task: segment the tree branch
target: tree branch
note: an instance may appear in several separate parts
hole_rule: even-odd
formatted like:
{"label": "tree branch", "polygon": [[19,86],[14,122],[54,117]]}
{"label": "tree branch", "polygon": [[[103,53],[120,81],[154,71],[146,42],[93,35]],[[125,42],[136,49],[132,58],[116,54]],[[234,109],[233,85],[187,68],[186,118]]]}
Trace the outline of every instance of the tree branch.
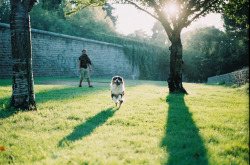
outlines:
{"label": "tree branch", "polygon": [[91,6],[91,4],[87,4],[89,5],[86,5],[80,8],[72,10],[72,11],[66,13],[66,15],[70,15],[84,9],[85,8]]}
{"label": "tree branch", "polygon": [[[219,1],[220,0],[216,0],[211,3],[206,7],[199,13],[194,16],[191,20],[186,23],[185,23],[183,27],[185,27],[189,25],[190,25],[190,23],[206,12],[207,10]],[[205,6],[204,4],[203,8]]]}
{"label": "tree branch", "polygon": [[163,15],[162,11],[160,11],[158,6],[154,0],[151,0],[150,2],[158,15],[158,17],[144,9],[135,3],[131,1],[127,0],[125,1],[128,2],[128,3],[133,5],[140,10],[145,12],[154,18],[161,22],[161,23],[166,31],[167,34],[170,40],[172,40],[173,31],[168,20],[166,19],[165,18]]}
{"label": "tree branch", "polygon": [[131,1],[127,0],[125,1],[128,2],[128,3],[133,5],[140,10],[145,12],[154,18],[158,20],[159,20],[159,18],[153,14],[144,9],[135,3]]}
{"label": "tree branch", "polygon": [[164,15],[164,11],[160,11],[159,7],[158,7],[155,3],[154,8],[159,17],[159,20],[163,26],[167,34],[170,41],[172,41],[173,34],[173,30],[170,25],[170,23]]}
{"label": "tree branch", "polygon": [[[82,6],[79,6],[76,8],[66,13],[66,15],[69,15],[77,13],[79,11],[83,10],[84,8],[91,7],[98,7],[104,5],[103,3],[105,3],[101,0],[98,1],[94,2],[92,2],[84,3],[84,6],[80,7]],[[79,3],[71,2],[69,3],[73,4],[77,4]]]}
{"label": "tree branch", "polygon": [[30,12],[32,9],[34,5],[37,1],[38,0],[23,0],[22,3],[24,5],[24,9],[25,8],[27,12]]}
{"label": "tree branch", "polygon": [[201,6],[200,7],[195,9],[196,10],[191,10],[196,4],[197,6],[197,2],[193,2],[193,4],[191,0],[190,3],[189,3],[186,11],[184,15],[183,14],[184,19],[183,17],[184,22],[186,22],[189,16],[193,14],[206,6],[210,1],[211,0],[205,0]]}

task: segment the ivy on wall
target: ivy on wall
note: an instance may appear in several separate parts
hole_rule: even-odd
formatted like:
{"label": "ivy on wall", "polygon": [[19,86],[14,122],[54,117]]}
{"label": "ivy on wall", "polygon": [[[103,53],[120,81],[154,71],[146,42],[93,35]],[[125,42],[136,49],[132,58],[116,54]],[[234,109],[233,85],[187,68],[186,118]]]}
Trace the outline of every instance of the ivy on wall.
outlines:
{"label": "ivy on wall", "polygon": [[122,45],[124,48],[124,52],[126,56],[131,62],[133,66],[133,67],[137,65],[139,66],[140,74],[140,79],[143,80],[167,80],[169,72],[170,54],[169,50],[168,50],[167,46],[163,47],[162,47],[149,43],[149,41],[145,41],[143,42],[135,40],[122,37],[109,35],[105,34],[96,33],[91,36],[95,36],[94,40],[95,39],[101,41],[118,44]]}
{"label": "ivy on wall", "polygon": [[129,59],[132,63],[133,66],[137,65],[139,66],[140,74],[140,79],[145,80],[166,80],[168,76],[169,70],[169,52],[163,48],[148,44],[144,43],[135,42],[133,43],[130,42],[123,45],[125,54]]}

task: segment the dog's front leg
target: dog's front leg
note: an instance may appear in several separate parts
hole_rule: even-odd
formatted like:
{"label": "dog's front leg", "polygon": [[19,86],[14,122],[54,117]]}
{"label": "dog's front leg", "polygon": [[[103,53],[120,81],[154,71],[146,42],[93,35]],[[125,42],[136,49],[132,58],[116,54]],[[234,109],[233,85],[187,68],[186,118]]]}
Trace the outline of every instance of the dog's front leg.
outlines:
{"label": "dog's front leg", "polygon": [[122,98],[122,94],[119,94],[118,99],[118,101],[123,101]]}
{"label": "dog's front leg", "polygon": [[119,105],[120,107],[122,105],[123,101],[122,95],[121,93],[118,97]]}
{"label": "dog's front leg", "polygon": [[118,102],[115,95],[113,93],[111,96],[117,107],[117,104]]}

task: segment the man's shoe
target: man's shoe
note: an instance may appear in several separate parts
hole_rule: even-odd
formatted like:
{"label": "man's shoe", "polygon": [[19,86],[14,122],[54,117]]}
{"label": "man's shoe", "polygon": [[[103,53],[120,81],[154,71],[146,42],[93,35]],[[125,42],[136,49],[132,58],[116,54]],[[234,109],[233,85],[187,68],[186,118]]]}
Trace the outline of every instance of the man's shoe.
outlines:
{"label": "man's shoe", "polygon": [[91,88],[93,88],[93,86],[91,85],[88,86]]}
{"label": "man's shoe", "polygon": [[79,87],[82,87],[82,85],[79,85]]}

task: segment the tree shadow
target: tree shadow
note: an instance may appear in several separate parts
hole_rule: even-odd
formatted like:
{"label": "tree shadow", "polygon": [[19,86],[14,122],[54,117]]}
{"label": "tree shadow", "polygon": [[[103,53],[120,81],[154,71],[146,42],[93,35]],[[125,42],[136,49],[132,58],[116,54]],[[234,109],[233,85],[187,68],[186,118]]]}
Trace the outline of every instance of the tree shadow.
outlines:
{"label": "tree shadow", "polygon": [[2,106],[0,109],[0,119],[4,119],[9,117],[15,114],[20,110],[16,109],[15,109],[10,106],[11,98],[4,98],[0,99],[0,106]]}
{"label": "tree shadow", "polygon": [[162,140],[161,147],[165,148],[167,155],[167,161],[163,164],[186,164],[194,165],[197,164],[204,165],[208,165],[208,160],[206,156],[207,151],[204,146],[201,136],[199,134],[199,130],[192,119],[192,115],[189,111],[189,108],[185,104],[184,98],[184,94],[179,93],[177,94],[169,94],[167,97],[167,101],[169,106],[165,136]]}
{"label": "tree shadow", "polygon": [[[79,97],[83,95],[89,95],[98,91],[101,91],[106,89],[108,87],[91,88],[91,89],[87,87],[85,88],[81,88],[73,86],[69,86],[69,87],[60,88],[49,90],[51,89],[45,89],[41,91],[35,93],[36,101],[36,105],[44,103],[48,101],[58,101],[68,99],[68,98],[73,99]],[[0,101],[0,106],[4,106],[4,108],[0,108],[0,119],[4,119],[9,117],[17,113],[17,112],[21,112],[21,110],[15,109],[10,105],[11,100],[11,96],[10,98],[1,98]]]}
{"label": "tree shadow", "polygon": [[67,136],[60,140],[58,146],[61,147],[69,145],[69,143],[79,140],[86,136],[90,135],[96,128],[104,124],[108,119],[114,115],[114,113],[120,108],[109,108],[107,109],[102,111],[98,113],[98,114],[91,118],[87,119],[87,121],[75,127],[73,132]]}
{"label": "tree shadow", "polygon": [[36,98],[36,103],[39,104],[49,101],[58,101],[68,99],[68,98],[73,99],[80,96],[85,95],[90,95],[98,91],[101,91],[107,88],[103,87],[97,88],[90,88],[86,87],[81,88],[73,86],[67,86],[69,87],[65,87],[51,90],[45,90],[38,92],[35,94]]}

